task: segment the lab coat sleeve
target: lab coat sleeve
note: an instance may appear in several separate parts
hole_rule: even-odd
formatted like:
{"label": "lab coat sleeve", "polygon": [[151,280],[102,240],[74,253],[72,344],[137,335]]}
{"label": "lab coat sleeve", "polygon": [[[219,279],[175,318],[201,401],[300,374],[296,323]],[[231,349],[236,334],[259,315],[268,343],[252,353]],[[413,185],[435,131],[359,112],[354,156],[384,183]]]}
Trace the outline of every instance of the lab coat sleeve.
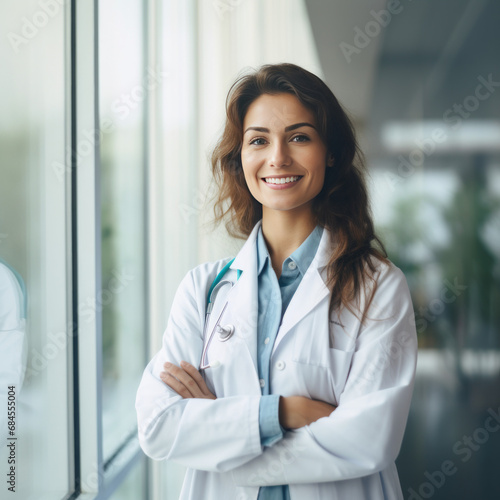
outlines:
{"label": "lab coat sleeve", "polygon": [[416,366],[417,344],[413,309],[409,290],[403,273],[391,264],[379,276],[377,290],[369,310],[370,319],[359,331],[348,377],[337,407],[329,416],[320,419],[310,425],[286,433],[284,438],[255,458],[232,471],[233,479],[238,486],[256,486],[337,481],[370,475],[386,468],[394,462],[399,452],[404,433],[411,400]]}
{"label": "lab coat sleeve", "polygon": [[145,370],[136,395],[136,406],[139,442],[145,454],[156,460],[172,460],[188,467],[201,470],[222,472],[246,462],[262,452],[259,429],[259,408],[260,396],[236,396],[221,398],[215,400],[194,398],[184,399],[164,383],[159,376],[166,360],[179,366],[180,361],[185,360],[198,368],[203,346],[202,334],[205,310],[206,283],[210,284],[216,273],[202,272],[200,266],[188,273],[182,281],[174,298],[161,349],[148,364]]}

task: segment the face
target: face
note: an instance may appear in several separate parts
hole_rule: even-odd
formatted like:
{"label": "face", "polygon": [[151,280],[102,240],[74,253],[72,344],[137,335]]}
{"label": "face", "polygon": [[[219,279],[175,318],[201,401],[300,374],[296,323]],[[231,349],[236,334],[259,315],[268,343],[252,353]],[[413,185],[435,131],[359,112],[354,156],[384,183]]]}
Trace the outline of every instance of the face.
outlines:
{"label": "face", "polygon": [[263,206],[263,213],[267,210],[292,211],[310,211],[313,199],[321,191],[324,181],[326,164],[331,165],[334,159],[327,158],[327,148],[318,132],[314,114],[300,102],[298,98],[287,93],[273,95],[265,94],[257,98],[249,107],[243,122],[243,140],[241,158],[246,183],[251,193]]}

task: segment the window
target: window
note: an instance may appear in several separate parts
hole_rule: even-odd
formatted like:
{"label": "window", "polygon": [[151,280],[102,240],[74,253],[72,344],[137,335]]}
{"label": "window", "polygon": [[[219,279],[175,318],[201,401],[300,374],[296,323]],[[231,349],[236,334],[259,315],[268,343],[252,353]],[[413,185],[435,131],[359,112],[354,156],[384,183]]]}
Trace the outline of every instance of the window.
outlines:
{"label": "window", "polygon": [[108,132],[102,134],[100,153],[101,268],[102,272],[102,343],[103,355],[102,380],[103,458],[106,463],[125,440],[136,434],[135,392],[145,365],[147,332],[146,309],[146,250],[147,232],[145,186],[145,131],[147,94],[156,83],[145,67],[145,51],[143,2],[106,1],[99,3],[99,107],[101,127]]}
{"label": "window", "polygon": [[[1,159],[0,206],[0,340],[1,474],[10,472],[9,483],[3,482],[1,497],[10,486],[19,498],[62,499],[88,493],[90,498],[109,497],[130,472],[137,498],[143,498],[146,486],[146,463],[140,456],[136,440],[134,396],[146,359],[146,268],[145,153],[145,100],[142,92],[145,48],[143,5],[140,1],[126,6],[105,2],[98,13],[93,2],[39,2],[24,0],[8,8],[0,7],[0,24],[6,36],[0,48],[4,78],[0,104],[0,139]],[[129,121],[121,120],[123,111],[115,102],[126,88],[135,96]],[[106,35],[106,29],[115,31],[118,16],[126,29],[120,41],[131,44],[125,53]],[[99,120],[98,103],[103,117],[114,119],[113,133]],[[15,403],[15,416],[7,427],[7,402]],[[99,26],[103,44],[98,53],[94,50]],[[124,53],[120,72],[111,66]],[[98,79],[98,59],[103,58],[102,79]],[[102,152],[97,162],[95,151]]]}
{"label": "window", "polygon": [[[66,165],[69,138],[65,97],[69,89],[68,42],[65,11],[57,2],[48,13],[34,0],[23,0],[11,5],[0,5],[0,24],[5,35],[0,46],[0,58],[2,62],[2,92],[0,96],[0,142],[1,160],[0,205],[0,288],[3,294],[0,303],[0,376],[1,448],[0,469],[3,477],[14,470],[9,486],[3,479],[0,496],[8,497],[7,487],[15,487],[16,498],[35,498],[60,499],[73,489],[74,471],[73,378],[72,362],[73,332],[70,312],[71,298],[71,254],[67,251],[71,237],[69,174]],[[5,436],[7,395],[16,398],[14,435]],[[6,455],[16,461],[8,464]],[[16,387],[6,394],[8,386]],[[6,437],[10,447],[5,447]]]}
{"label": "window", "polygon": [[147,487],[146,483],[147,477],[146,462],[146,458],[142,456],[142,459],[135,464],[131,470],[127,472],[126,478],[112,495],[109,500],[141,500],[150,497],[146,496]]}

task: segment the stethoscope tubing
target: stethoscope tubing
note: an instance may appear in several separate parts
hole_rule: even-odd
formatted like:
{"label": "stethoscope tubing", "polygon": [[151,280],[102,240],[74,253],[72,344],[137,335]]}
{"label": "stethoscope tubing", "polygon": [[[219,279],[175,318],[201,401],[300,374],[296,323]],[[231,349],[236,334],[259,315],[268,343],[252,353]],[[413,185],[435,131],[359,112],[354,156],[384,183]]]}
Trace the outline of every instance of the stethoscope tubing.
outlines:
{"label": "stethoscope tubing", "polygon": [[[199,369],[204,370],[210,367],[210,363],[205,363],[206,354],[211,343],[216,330],[219,325],[222,316],[228,304],[227,300],[225,304],[219,315],[210,335],[207,342],[205,341],[209,320],[215,299],[220,288],[222,286],[226,284],[231,284],[231,286],[234,286],[234,282],[227,280],[223,280],[216,285],[211,292],[209,300],[209,303],[205,317],[205,322],[203,332],[203,340],[204,346],[202,354],[201,361]],[[217,292],[213,301],[212,302],[211,297],[214,292]]]}
{"label": "stethoscope tubing", "polygon": [[[229,280],[222,280],[222,278],[236,258],[234,258],[226,264],[216,277],[209,290],[207,298],[205,321],[203,331],[203,342],[204,346],[201,359],[199,370],[204,370],[210,367],[210,363],[205,362],[207,352],[213,338],[215,331],[219,325],[220,320],[228,304],[227,300],[220,314],[207,342],[205,342],[209,320],[213,307],[215,299],[211,300],[215,291],[215,297],[216,297],[220,288],[226,284],[231,284],[231,288],[236,284]],[[221,337],[221,341],[227,341],[232,335],[234,331],[234,327],[230,332]],[[242,271],[238,269],[237,272],[237,280],[240,278]]]}

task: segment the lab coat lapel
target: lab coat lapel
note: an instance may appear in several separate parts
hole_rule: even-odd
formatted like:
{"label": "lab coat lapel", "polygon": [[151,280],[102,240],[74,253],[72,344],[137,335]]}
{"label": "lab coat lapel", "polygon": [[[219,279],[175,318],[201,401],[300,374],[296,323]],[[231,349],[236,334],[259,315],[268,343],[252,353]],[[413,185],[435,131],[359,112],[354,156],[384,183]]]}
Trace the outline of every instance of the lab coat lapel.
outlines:
{"label": "lab coat lapel", "polygon": [[[257,374],[258,374],[257,355],[258,299],[257,253],[256,242],[258,230],[263,220],[258,220],[251,233],[230,267],[234,270],[238,269],[242,271],[241,276],[230,295],[231,308],[239,324],[239,335],[245,342],[249,351]],[[325,227],[315,256],[294,295],[286,311],[273,348],[273,353],[286,334],[307,314],[330,293],[326,285],[326,266],[330,258],[334,245],[332,233]]]}
{"label": "lab coat lapel", "polygon": [[285,312],[273,349],[273,354],[277,347],[288,332],[305,316],[317,305],[327,297],[329,297],[330,292],[326,284],[326,267],[333,251],[333,240],[332,233],[325,227],[315,256],[302,279]]}
{"label": "lab coat lapel", "polygon": [[233,316],[237,322],[237,334],[246,344],[251,356],[255,370],[256,376],[258,378],[257,349],[258,305],[258,295],[257,256],[256,241],[258,230],[261,224],[261,220],[258,220],[247,240],[235,258],[230,268],[235,270],[240,269],[242,273],[230,295],[229,300]]}

